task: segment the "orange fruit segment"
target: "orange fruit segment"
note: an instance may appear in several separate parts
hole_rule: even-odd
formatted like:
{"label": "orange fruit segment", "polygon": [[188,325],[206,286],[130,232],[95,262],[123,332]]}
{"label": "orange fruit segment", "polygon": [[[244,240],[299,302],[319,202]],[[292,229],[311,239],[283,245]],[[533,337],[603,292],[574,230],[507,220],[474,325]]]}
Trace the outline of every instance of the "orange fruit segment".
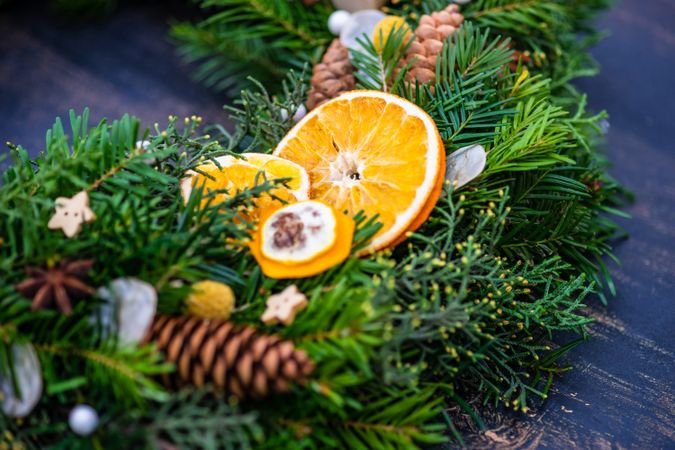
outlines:
{"label": "orange fruit segment", "polygon": [[432,118],[415,104],[394,95],[377,91],[353,91],[344,94],[314,109],[297,124],[278,145],[273,154],[303,166],[309,174],[311,184],[310,197],[324,202],[352,216],[362,209],[368,216],[377,215],[383,226],[364,251],[370,252],[387,247],[405,238],[405,231],[413,231],[425,221],[439,197],[445,166],[445,153],[442,141]]}
{"label": "orange fruit segment", "polygon": [[[254,201],[255,209],[267,208],[273,206],[281,206],[281,202],[273,197],[274,196],[286,202],[294,202],[300,200],[306,200],[309,196],[309,176],[301,166],[289,161],[270,155],[248,153],[241,155],[246,159],[240,159],[228,155],[216,159],[220,167],[214,163],[209,163],[199,166],[199,170],[209,176],[195,172],[181,182],[181,189],[184,200],[188,200],[193,188],[203,185],[205,193],[215,190],[227,190],[227,193],[220,193],[216,195],[216,201],[223,201],[247,188],[252,188],[263,183],[265,179],[270,180],[282,178],[289,178],[288,187],[282,186],[272,189],[268,194],[264,194]],[[203,199],[204,203],[209,200]]]}

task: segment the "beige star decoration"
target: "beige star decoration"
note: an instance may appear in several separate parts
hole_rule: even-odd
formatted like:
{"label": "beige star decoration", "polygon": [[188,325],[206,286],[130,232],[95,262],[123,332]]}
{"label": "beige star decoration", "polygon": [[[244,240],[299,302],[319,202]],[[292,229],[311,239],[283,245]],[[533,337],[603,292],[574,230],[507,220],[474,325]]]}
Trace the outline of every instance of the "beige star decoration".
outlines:
{"label": "beige star decoration", "polygon": [[280,322],[286,325],[290,325],[293,321],[297,313],[304,309],[308,303],[308,299],[303,293],[299,291],[296,285],[290,285],[278,294],[273,295],[268,298],[266,302],[267,308],[260,319],[266,324],[270,325]]}
{"label": "beige star decoration", "polygon": [[94,221],[95,217],[93,212],[89,207],[89,199],[86,191],[81,191],[71,198],[59,197],[55,200],[55,212],[48,224],[48,229],[61,229],[67,237],[71,238],[79,233],[83,223]]}

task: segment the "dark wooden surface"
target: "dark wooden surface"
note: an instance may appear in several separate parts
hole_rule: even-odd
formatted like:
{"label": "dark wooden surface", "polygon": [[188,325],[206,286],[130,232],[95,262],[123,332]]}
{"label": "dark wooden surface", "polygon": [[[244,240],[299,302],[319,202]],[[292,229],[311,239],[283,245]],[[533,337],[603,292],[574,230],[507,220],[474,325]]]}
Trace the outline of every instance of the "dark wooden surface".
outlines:
{"label": "dark wooden surface", "polygon": [[[576,84],[588,94],[592,109],[607,109],[611,115],[607,149],[615,167],[611,173],[637,194],[637,202],[627,209],[634,219],[621,222],[632,236],[616,248],[624,265],[611,267],[619,292],[606,309],[596,303],[590,312],[598,321],[590,327],[595,337],[575,350],[567,359],[576,368],[558,380],[552,394],[540,409],[525,416],[494,414],[487,432],[468,436],[469,447],[490,448],[510,448],[675,449],[675,30],[675,2],[671,0],[625,0],[598,22],[613,34],[593,51],[604,70],[599,77],[581,80]],[[168,114],[184,115],[201,114],[207,122],[225,122],[221,106],[226,100],[189,81],[189,70],[180,63],[166,37],[167,22],[171,12],[152,6],[124,8],[109,20],[82,27],[66,27],[48,15],[24,5],[0,12],[0,140],[24,144],[34,154],[43,149],[44,133],[57,115],[65,115],[69,108],[91,107],[93,117],[117,117],[127,111],[140,117],[147,125],[165,122]]]}
{"label": "dark wooden surface", "polygon": [[126,113],[140,117],[146,127],[156,123],[165,124],[170,113],[181,117],[200,114],[207,123],[224,123],[227,118],[221,107],[227,99],[215,95],[191,80],[189,68],[180,63],[173,46],[168,40],[168,24],[173,12],[171,8],[149,5],[123,7],[112,16],[87,25],[71,24],[48,12],[41,1],[17,1],[0,10],[0,134],[1,143],[8,141],[23,145],[35,154],[43,149],[45,132],[58,116],[67,119],[69,108],[81,112],[84,107],[90,107],[92,119],[117,118]]}

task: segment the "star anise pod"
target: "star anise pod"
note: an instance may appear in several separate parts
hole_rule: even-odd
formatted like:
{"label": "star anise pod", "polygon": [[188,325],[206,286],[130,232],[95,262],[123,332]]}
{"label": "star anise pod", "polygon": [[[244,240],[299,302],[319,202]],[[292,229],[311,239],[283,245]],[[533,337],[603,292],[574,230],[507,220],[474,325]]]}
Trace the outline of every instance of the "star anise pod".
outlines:
{"label": "star anise pod", "polygon": [[47,269],[39,267],[26,267],[26,274],[30,277],[15,286],[16,291],[28,298],[33,298],[32,311],[46,308],[54,304],[61,310],[63,314],[68,315],[72,312],[72,301],[94,294],[95,290],[86,284],[88,274],[94,263],[94,259],[84,260],[62,260],[57,267]]}

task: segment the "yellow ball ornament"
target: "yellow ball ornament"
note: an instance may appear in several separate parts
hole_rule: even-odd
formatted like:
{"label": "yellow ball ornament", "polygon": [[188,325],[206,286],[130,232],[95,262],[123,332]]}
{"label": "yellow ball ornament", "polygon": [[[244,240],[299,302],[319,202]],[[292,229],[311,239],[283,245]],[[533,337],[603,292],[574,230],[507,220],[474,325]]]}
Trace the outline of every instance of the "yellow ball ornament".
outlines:
{"label": "yellow ball ornament", "polygon": [[192,291],[186,301],[188,313],[194,316],[206,319],[219,319],[226,320],[230,318],[235,305],[235,296],[233,290],[226,284],[210,280],[203,280],[192,285]]}
{"label": "yellow ball ornament", "polygon": [[[411,30],[403,17],[390,15],[385,17],[379,21],[373,33],[373,43],[375,48],[378,52],[382,52],[386,44],[387,39],[394,30],[404,29],[406,37],[411,34]],[[407,38],[403,40],[407,43]]]}

